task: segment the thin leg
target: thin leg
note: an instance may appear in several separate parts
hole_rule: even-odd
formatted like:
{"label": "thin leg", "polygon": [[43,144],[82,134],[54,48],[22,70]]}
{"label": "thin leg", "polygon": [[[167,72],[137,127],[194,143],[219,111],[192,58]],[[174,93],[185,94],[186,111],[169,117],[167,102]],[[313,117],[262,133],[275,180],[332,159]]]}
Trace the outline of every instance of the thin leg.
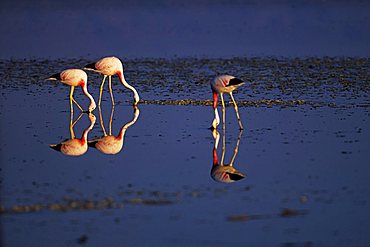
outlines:
{"label": "thin leg", "polygon": [[71,118],[71,122],[72,124],[73,112],[73,105],[72,101],[74,89],[74,86],[71,86],[70,95],[69,99],[70,97],[70,106]]}
{"label": "thin leg", "polygon": [[222,119],[223,123],[223,130],[225,130],[225,105],[223,95],[223,93],[220,93],[220,96],[222,104],[222,109],[223,117],[222,115],[223,119],[223,121]]}
{"label": "thin leg", "polygon": [[105,74],[104,77],[100,87],[100,92],[98,105],[100,106],[102,97],[102,93],[104,84],[107,76]]}
{"label": "thin leg", "polygon": [[74,139],[75,137],[74,131],[73,128],[73,122],[72,124],[73,118],[73,109],[72,100],[70,100],[71,110],[70,118],[70,122],[69,126],[70,130],[71,139]]}
{"label": "thin leg", "polygon": [[[82,112],[83,110],[82,108],[73,97],[74,89],[76,87],[72,86],[71,85],[70,98],[70,102],[73,101],[78,107]],[[71,111],[73,111],[73,105],[71,108]],[[72,104],[71,102],[70,104]]]}
{"label": "thin leg", "polygon": [[109,128],[109,135],[112,135],[112,126],[114,111],[114,106],[113,104],[110,117]]}
{"label": "thin leg", "polygon": [[223,121],[223,131],[222,136],[223,134],[222,141],[222,153],[220,165],[224,165],[224,160],[226,148],[226,134],[225,121]]}
{"label": "thin leg", "polygon": [[104,136],[107,136],[106,131],[104,125],[102,114],[102,112],[100,104],[98,106],[99,112],[100,124],[104,134]]}
{"label": "thin leg", "polygon": [[230,95],[234,105],[234,107],[238,121],[241,131],[243,128],[243,126],[239,115],[238,108],[237,104],[231,92]]}
{"label": "thin leg", "polygon": [[243,131],[242,128],[239,133],[237,142],[236,146],[234,150],[234,153],[232,159],[230,163],[230,166],[232,166],[238,152],[238,149],[240,142]]}
{"label": "thin leg", "polygon": [[[74,126],[80,119],[83,115],[83,113],[80,113],[79,117],[72,123],[72,127],[74,127]],[[72,117],[72,119],[73,119],[73,118]]]}
{"label": "thin leg", "polygon": [[83,109],[82,108],[77,102],[74,98],[72,98],[73,102],[77,105],[79,109],[83,112]]}
{"label": "thin leg", "polygon": [[114,99],[113,95],[112,88],[111,76],[109,76],[109,87],[111,98],[112,104],[114,107]]}

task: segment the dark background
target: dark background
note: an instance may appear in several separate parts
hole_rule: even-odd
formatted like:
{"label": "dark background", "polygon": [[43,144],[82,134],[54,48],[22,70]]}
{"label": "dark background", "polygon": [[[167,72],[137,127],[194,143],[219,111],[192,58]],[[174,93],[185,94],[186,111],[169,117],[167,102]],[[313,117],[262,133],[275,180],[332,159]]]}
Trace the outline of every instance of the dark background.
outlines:
{"label": "dark background", "polygon": [[370,1],[224,1],[220,0],[182,1],[159,0],[119,1],[118,0],[96,1],[69,0],[63,1],[12,1],[6,0],[0,2],[0,32],[2,37],[0,41],[0,58],[57,57],[99,57],[112,54],[127,57],[152,57],[197,56],[219,57],[242,56],[370,56],[370,22],[369,17]]}

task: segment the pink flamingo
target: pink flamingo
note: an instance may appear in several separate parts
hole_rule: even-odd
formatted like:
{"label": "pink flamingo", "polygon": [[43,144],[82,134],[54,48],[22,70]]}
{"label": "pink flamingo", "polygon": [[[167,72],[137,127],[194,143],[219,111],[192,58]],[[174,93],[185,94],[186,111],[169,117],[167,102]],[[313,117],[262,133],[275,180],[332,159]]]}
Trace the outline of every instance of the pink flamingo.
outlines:
{"label": "pink flamingo", "polygon": [[242,179],[246,177],[246,175],[235,169],[233,166],[234,161],[238,152],[240,141],[242,134],[243,130],[240,131],[235,149],[230,164],[224,164],[224,160],[226,148],[225,131],[224,129],[223,133],[223,137],[222,152],[221,161],[218,160],[217,149],[219,141],[220,136],[218,131],[215,128],[212,133],[214,138],[215,142],[213,149],[213,165],[211,171],[211,177],[216,181],[225,183],[229,183],[237,181]]}
{"label": "pink flamingo", "polygon": [[90,100],[90,105],[88,111],[88,112],[92,112],[96,107],[96,104],[93,98],[87,89],[87,75],[85,71],[78,69],[68,69],[53,75],[47,78],[46,80],[58,80],[67,85],[71,86],[70,96],[70,100],[71,112],[73,112],[73,108],[72,101],[76,104],[81,111],[83,111],[82,107],[81,107],[73,97],[74,89],[75,87],[79,86],[82,88],[83,92]]}
{"label": "pink flamingo", "polygon": [[84,131],[81,137],[82,138],[75,138],[75,135],[73,129],[74,125],[78,122],[82,115],[82,114],[79,116],[77,120],[73,123],[72,122],[73,115],[71,114],[70,130],[71,138],[64,141],[58,144],[53,144],[49,145],[49,147],[64,154],[64,155],[73,156],[80,156],[87,152],[88,146],[88,142],[87,138],[89,133],[93,127],[96,121],[96,117],[91,113],[89,115],[90,124]]}
{"label": "pink flamingo", "polygon": [[84,67],[85,70],[89,70],[97,72],[104,75],[104,77],[100,87],[100,93],[98,105],[102,104],[101,103],[102,93],[105,80],[108,75],[109,79],[109,87],[112,103],[113,106],[114,104],[114,99],[112,89],[111,76],[116,74],[118,75],[121,82],[125,87],[131,90],[134,94],[134,106],[135,104],[136,106],[139,101],[139,96],[135,88],[126,82],[124,75],[124,67],[122,63],[119,58],[113,57],[105,57],[94,63],[89,64]]}
{"label": "pink flamingo", "polygon": [[242,131],[243,127],[239,114],[238,109],[238,107],[234,98],[232,94],[233,91],[245,83],[241,80],[233,76],[227,75],[220,75],[222,76],[218,76],[212,81],[211,82],[211,86],[213,94],[213,106],[215,114],[214,120],[213,120],[212,124],[211,129],[216,129],[220,122],[219,113],[218,115],[217,107],[218,99],[218,95],[220,95],[222,103],[223,118],[223,122],[225,122],[225,105],[223,97],[223,93],[228,93],[230,96],[233,102],[240,129],[241,129]]}
{"label": "pink flamingo", "polygon": [[109,135],[106,133],[102,119],[101,109],[99,106],[100,117],[101,121],[101,125],[104,133],[104,136],[88,142],[88,146],[91,147],[95,148],[101,152],[105,154],[116,154],[120,152],[123,146],[124,142],[124,138],[126,130],[136,122],[139,116],[140,112],[137,106],[135,106],[134,109],[134,115],[133,119],[125,124],[121,129],[118,135],[116,136],[112,135],[111,131],[112,127],[112,122],[113,118],[114,106],[112,109],[109,128]]}

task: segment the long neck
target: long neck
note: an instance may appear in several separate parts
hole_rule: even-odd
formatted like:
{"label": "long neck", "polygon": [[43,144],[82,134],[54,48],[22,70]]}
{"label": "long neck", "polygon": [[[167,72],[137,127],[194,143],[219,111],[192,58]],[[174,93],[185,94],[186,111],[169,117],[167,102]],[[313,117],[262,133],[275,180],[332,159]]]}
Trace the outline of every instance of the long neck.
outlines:
{"label": "long neck", "polygon": [[83,83],[81,86],[82,89],[84,94],[90,99],[90,102],[89,111],[94,109],[96,108],[96,104],[91,94],[88,92],[87,87],[87,83]]}
{"label": "long neck", "polygon": [[218,93],[214,91],[213,92],[213,108],[216,109],[217,108],[218,100]]}
{"label": "long neck", "polygon": [[212,123],[212,127],[215,128],[219,125],[220,121],[220,120],[217,108],[218,100],[218,94],[215,92],[213,92],[213,104],[214,112],[215,116],[213,121]]}
{"label": "long neck", "polygon": [[134,94],[134,105],[136,105],[139,101],[139,96],[135,88],[126,82],[125,78],[122,72],[120,72],[122,71],[118,72],[118,75],[122,84],[127,88],[129,88]]}
{"label": "long neck", "polygon": [[87,142],[87,140],[88,134],[93,127],[95,123],[95,116],[94,118],[90,118],[90,124],[88,128],[84,130],[83,134],[82,135],[81,140],[84,140],[82,141]]}
{"label": "long neck", "polygon": [[215,148],[213,148],[213,166],[217,166],[218,164],[218,160],[217,149]]}
{"label": "long neck", "polygon": [[125,134],[126,130],[136,122],[139,116],[140,112],[138,108],[137,107],[133,107],[135,108],[134,111],[134,117],[131,121],[127,123],[121,128],[120,133],[118,137],[118,139],[123,139]]}
{"label": "long neck", "polygon": [[217,130],[214,129],[212,133],[212,134],[214,138],[213,156],[213,165],[215,166],[219,165],[218,159],[217,150],[218,145],[220,136]]}

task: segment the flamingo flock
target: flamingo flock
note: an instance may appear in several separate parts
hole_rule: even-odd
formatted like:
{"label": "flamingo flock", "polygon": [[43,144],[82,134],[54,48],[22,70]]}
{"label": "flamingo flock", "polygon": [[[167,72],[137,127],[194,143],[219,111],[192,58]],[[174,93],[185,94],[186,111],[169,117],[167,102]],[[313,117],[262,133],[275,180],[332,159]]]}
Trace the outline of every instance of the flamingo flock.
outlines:
{"label": "flamingo flock", "polygon": [[[98,105],[100,107],[102,97],[104,84],[107,77],[109,82],[108,83],[112,104],[114,107],[114,99],[112,85],[112,76],[117,74],[123,86],[124,86],[132,91],[134,100],[133,105],[136,106],[139,102],[140,98],[137,90],[126,81],[124,74],[124,66],[119,58],[115,57],[104,57],[96,62],[85,65],[83,69],[89,71],[93,71],[103,75],[103,79],[100,85],[100,89]],[[229,94],[233,103],[240,130],[244,129],[239,113],[238,106],[233,95],[233,91],[246,83],[242,80],[230,75],[219,75],[211,81],[211,87],[213,95],[213,102],[214,116],[210,129],[215,130],[220,123],[220,117],[217,110],[218,96],[220,96],[222,105],[222,121],[225,122],[225,103],[223,95],[225,93]],[[82,108],[73,97],[74,89],[75,87],[80,86],[83,92],[90,100],[90,105],[87,112],[91,113],[96,107],[94,99],[88,91],[87,88],[87,76],[86,72],[80,69],[68,69],[48,77],[46,80],[58,80],[67,85],[71,86],[71,89],[69,97],[70,99],[71,111],[73,111],[72,102],[76,104],[79,109],[83,112]]]}
{"label": "flamingo flock", "polygon": [[[70,124],[71,138],[59,144],[50,145],[51,148],[61,152],[66,155],[77,156],[84,154],[87,151],[88,147],[92,147],[106,154],[116,154],[121,151],[126,130],[137,121],[140,112],[137,106],[139,102],[140,98],[136,89],[126,81],[124,74],[125,72],[125,67],[119,58],[113,56],[111,57],[105,57],[95,62],[86,65],[81,69],[74,68],[63,70],[62,72],[51,75],[45,80],[57,80],[71,87],[69,96],[70,102],[71,120]],[[224,165],[225,139],[225,103],[223,95],[228,94],[232,100],[241,133],[243,129],[243,125],[240,116],[237,104],[232,93],[246,82],[231,75],[219,75],[212,80],[210,84],[213,95],[213,103],[214,117],[210,128],[215,140],[215,144],[213,150],[213,167],[211,172],[211,176],[214,180],[227,183],[242,179],[246,176],[234,168],[233,164],[239,145],[241,134],[239,136],[232,160],[229,164]],[[133,95],[134,118],[122,127],[118,136],[111,135],[111,123],[113,119],[114,106],[115,104],[112,86],[112,76],[117,75],[120,81],[124,87],[132,91]],[[97,107],[94,99],[87,89],[87,73],[83,70],[96,72],[103,75],[103,79],[100,86],[98,105],[100,114],[101,124],[104,135],[91,141],[86,140],[89,132],[93,127],[96,119],[92,112]],[[101,111],[101,104],[104,85],[107,77],[112,106],[112,111],[110,124],[109,135],[105,132]],[[77,119],[75,123],[72,123],[73,113],[73,102],[80,109],[82,113],[89,113],[90,124],[83,134],[80,139],[74,137],[73,127],[81,116]],[[219,115],[217,108],[219,95],[221,99],[222,110],[223,144],[222,157],[220,162],[218,161],[217,150],[219,135],[217,128],[221,121]],[[90,100],[90,104],[87,111],[84,111],[78,102],[73,97],[75,87],[81,87],[82,91]]]}
{"label": "flamingo flock", "polygon": [[[119,58],[113,56],[111,57],[105,57],[95,62],[85,65],[83,69],[89,71],[93,71],[102,74],[103,78],[100,87],[98,106],[101,105],[102,96],[104,84],[107,76],[109,81],[108,83],[112,105],[115,105],[112,86],[112,75],[118,75],[121,83],[127,88],[132,91],[134,100],[133,105],[136,106],[139,102],[140,98],[137,90],[126,81],[124,74],[124,66]],[[221,75],[216,77],[210,83],[213,96],[214,119],[210,128],[212,130],[216,129],[220,123],[220,119],[217,108],[219,95],[221,99],[223,116],[223,122],[225,122],[225,104],[223,95],[225,93],[229,94],[233,103],[240,130],[243,130],[243,125],[239,113],[237,104],[233,96],[233,91],[246,83],[242,80],[230,75]],[[87,89],[87,73],[80,69],[68,69],[48,77],[46,80],[58,80],[67,85],[71,86],[70,99],[71,113],[73,110],[73,106],[72,102],[76,104],[79,109],[84,112],[82,108],[73,97],[74,88],[78,86],[82,88],[83,92],[90,100],[90,104],[87,112],[91,113],[96,108],[96,104],[93,98]]]}
{"label": "flamingo flock", "polygon": [[[121,61],[116,57],[105,57],[94,63],[89,64],[84,67],[85,70],[91,70],[103,74],[104,76],[103,80],[100,87],[100,93],[98,105],[100,106],[101,102],[103,88],[106,77],[109,76],[109,88],[111,96],[112,104],[114,106],[114,100],[113,96],[111,80],[111,76],[117,74],[119,77],[122,84],[127,88],[131,90],[134,94],[134,106],[138,104],[139,100],[139,96],[135,88],[126,82],[124,75],[124,67]],[[80,69],[68,69],[48,77],[46,80],[56,80],[60,81],[64,84],[71,86],[70,99],[71,111],[73,111],[72,102],[74,102],[83,113],[82,108],[73,97],[74,89],[75,87],[80,86],[85,94],[90,100],[90,105],[87,112],[91,113],[96,107],[96,104],[93,98],[87,89],[87,76],[86,72]]]}

